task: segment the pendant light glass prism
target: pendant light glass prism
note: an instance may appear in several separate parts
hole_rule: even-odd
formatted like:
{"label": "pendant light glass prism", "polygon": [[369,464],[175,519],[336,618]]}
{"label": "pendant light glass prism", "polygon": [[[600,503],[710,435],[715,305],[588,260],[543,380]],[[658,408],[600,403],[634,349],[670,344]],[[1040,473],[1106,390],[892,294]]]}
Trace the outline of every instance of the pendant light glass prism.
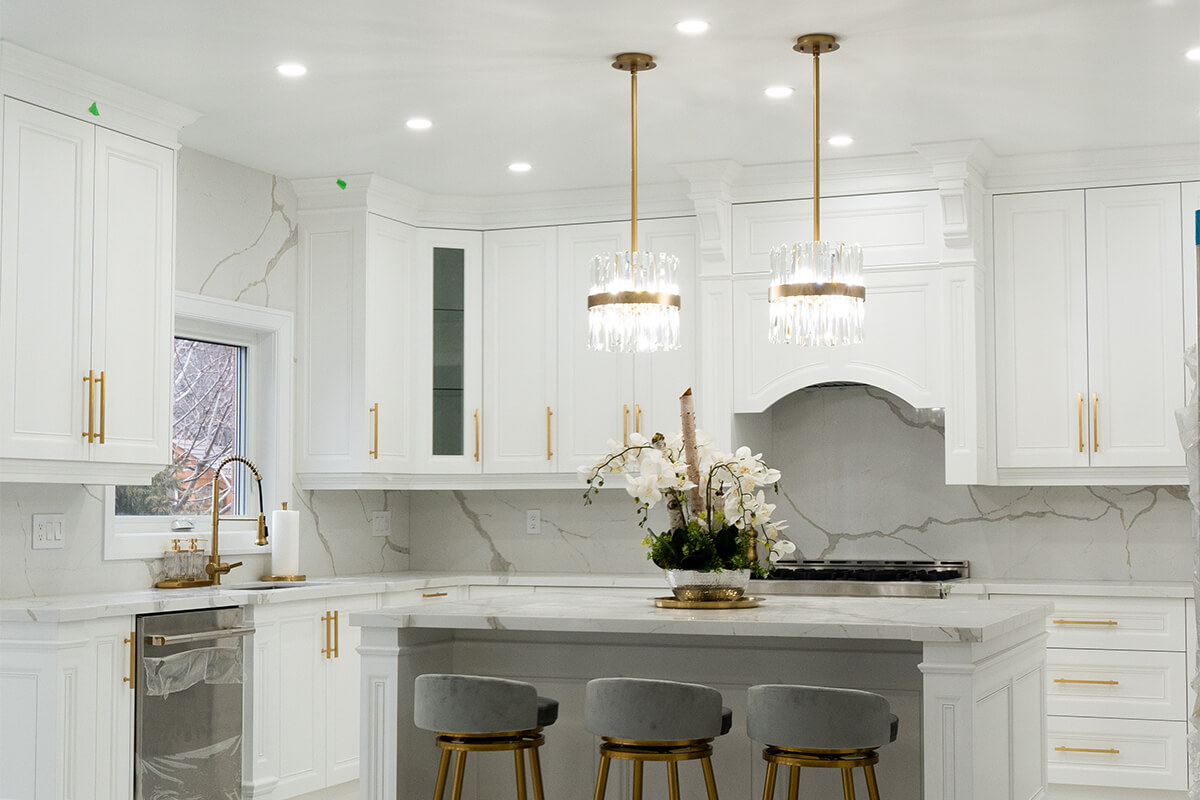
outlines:
{"label": "pendant light glass prism", "polygon": [[839,48],[834,36],[827,34],[809,34],[798,38],[793,50],[813,55],[813,240],[778,246],[771,250],[771,281],[769,291],[769,339],[773,343],[819,346],[857,344],[863,342],[863,322],[866,291],[863,283],[861,246],[820,240],[820,189],[819,146],[820,107],[819,56]]}
{"label": "pendant light glass prism", "polygon": [[611,66],[631,74],[631,241],[629,251],[597,254],[592,260],[590,288],[588,298],[588,348],[597,351],[650,352],[674,350],[680,347],[680,301],[678,279],[678,258],[673,255],[638,250],[637,210],[637,73],[657,66],[650,55],[639,53],[624,53],[616,57]]}

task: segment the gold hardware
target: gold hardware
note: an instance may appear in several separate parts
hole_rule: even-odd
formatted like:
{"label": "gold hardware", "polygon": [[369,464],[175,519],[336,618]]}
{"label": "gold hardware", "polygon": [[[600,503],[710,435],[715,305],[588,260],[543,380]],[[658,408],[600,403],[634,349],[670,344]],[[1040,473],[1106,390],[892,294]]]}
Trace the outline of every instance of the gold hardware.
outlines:
{"label": "gold hardware", "polygon": [[651,70],[657,66],[650,55],[642,53],[624,53],[617,55],[612,64],[614,68],[629,72],[631,76],[631,245],[630,252],[636,252],[638,248],[637,226],[638,174],[637,145],[637,71]]}
{"label": "gold hardware", "polygon": [[637,291],[623,291],[619,292],[596,293],[588,296],[587,305],[589,309],[594,307],[615,304],[645,304],[671,306],[679,308],[681,304],[680,295],[661,292]]}
{"label": "gold hardware", "polygon": [[623,446],[628,446],[628,422],[629,408],[627,404],[623,404],[623,441],[622,439]]}
{"label": "gold hardware", "polygon": [[434,592],[430,593],[422,593],[422,598],[430,598],[447,596],[447,592]]}
{"label": "gold hardware", "polygon": [[379,454],[379,405],[377,401],[368,411],[373,417],[373,448],[369,451],[369,455],[374,459],[378,460]]}
{"label": "gold hardware", "polygon": [[330,645],[331,639],[331,623],[333,618],[331,613],[327,611],[321,618],[325,625],[325,645],[320,652],[325,655],[326,660],[332,658],[333,649]]}
{"label": "gold hardware", "polygon": [[782,298],[797,296],[829,296],[833,295],[844,296],[865,300],[866,293],[864,286],[838,283],[799,283],[795,284],[787,284],[770,287],[768,299],[772,301]]}
{"label": "gold hardware", "polygon": [[1115,680],[1090,680],[1074,679],[1056,678],[1053,683],[1066,684],[1104,685],[1109,685],[1114,686],[1119,685],[1119,681]]}
{"label": "gold hardware", "polygon": [[1055,751],[1064,752],[1092,753],[1105,754],[1118,754],[1121,752],[1117,749],[1103,749],[1081,748],[1075,748],[1062,746],[1054,747]]}
{"label": "gold hardware", "polygon": [[339,658],[339,630],[338,611],[334,609],[332,618],[333,632],[333,643],[332,648],[333,658]]}
{"label": "gold hardware", "polygon": [[123,642],[129,645],[130,658],[129,667],[129,676],[122,679],[122,682],[128,683],[130,690],[135,690],[136,686],[136,671],[137,665],[135,640],[136,636],[136,632],[131,632],[129,637],[123,639]]}
{"label": "gold hardware", "polygon": [[1060,625],[1066,624],[1075,625],[1099,625],[1116,626],[1119,622],[1112,620],[1078,620],[1057,619],[1052,620],[1053,624]]}
{"label": "gold hardware", "polygon": [[635,408],[635,432],[640,434],[640,420],[641,412],[640,405],[635,403],[634,410]]}
{"label": "gold hardware", "polygon": [[475,462],[480,462],[480,410],[476,409],[474,413],[475,433],[475,445],[474,458]]}
{"label": "gold hardware", "polygon": [[813,242],[819,241],[820,199],[819,191],[820,181],[819,155],[820,149],[820,95],[819,58],[820,54],[834,51],[840,48],[834,36],[827,34],[808,34],[798,38],[793,49],[802,53],[811,54],[813,58],[813,169],[814,173],[813,180]]}
{"label": "gold hardware", "polygon": [[82,433],[83,438],[87,439],[88,443],[92,443],[95,439],[94,426],[94,371],[89,371],[88,375],[83,378],[83,382],[88,385],[87,393],[88,395],[87,430]]}
{"label": "gold hardware", "polygon": [[553,413],[550,406],[546,406],[546,428],[547,432],[546,443],[546,456],[548,461],[552,459],[553,453],[551,445],[552,444],[551,427],[551,418]]}
{"label": "gold hardware", "polygon": [[1079,452],[1084,452],[1083,429],[1083,408],[1084,398],[1083,393],[1078,393],[1078,430]]}
{"label": "gold hardware", "polygon": [[105,444],[105,439],[106,404],[105,397],[106,397],[105,388],[106,383],[105,378],[105,372],[101,370],[99,379],[100,393],[100,424],[98,438],[100,444]]}
{"label": "gold hardware", "polygon": [[1098,432],[1098,394],[1093,391],[1093,408],[1092,412],[1093,420],[1093,451],[1098,453],[1099,449]]}

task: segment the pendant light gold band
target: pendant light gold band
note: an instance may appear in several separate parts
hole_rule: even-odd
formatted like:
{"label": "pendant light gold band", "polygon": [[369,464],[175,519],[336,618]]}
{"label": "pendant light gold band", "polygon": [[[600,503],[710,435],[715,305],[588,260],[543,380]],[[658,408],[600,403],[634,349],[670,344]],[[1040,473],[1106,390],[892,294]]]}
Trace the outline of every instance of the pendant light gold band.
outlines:
{"label": "pendant light gold band", "polygon": [[680,307],[680,295],[656,292],[622,291],[624,292],[602,293],[593,294],[588,296],[588,308],[606,305],[619,304],[648,304]]}
{"label": "pendant light gold band", "polygon": [[769,300],[773,301],[779,299],[791,297],[822,296],[845,296],[865,301],[866,292],[864,286],[839,283],[801,283],[773,286],[769,288]]}

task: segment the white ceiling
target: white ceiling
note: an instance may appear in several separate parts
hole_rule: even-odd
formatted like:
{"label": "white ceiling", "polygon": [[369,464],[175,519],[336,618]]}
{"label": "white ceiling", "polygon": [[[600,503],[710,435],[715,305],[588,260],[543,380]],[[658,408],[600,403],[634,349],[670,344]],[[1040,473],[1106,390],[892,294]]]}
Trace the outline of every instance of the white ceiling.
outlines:
{"label": "white ceiling", "polygon": [[[608,66],[614,53],[636,50],[653,54],[660,67],[639,77],[639,142],[642,184],[675,181],[677,163],[730,158],[747,166],[809,160],[811,152],[811,58],[791,51],[796,35],[812,32],[834,33],[843,47],[822,59],[822,137],[842,131],[856,138],[851,148],[822,150],[822,159],[911,152],[914,143],[980,138],[999,155],[1154,145],[1200,144],[1200,62],[1184,60],[1184,52],[1200,45],[1200,2],[1194,0],[516,0],[0,0],[0,37],[203,113],[180,134],[184,145],[289,178],[377,173],[429,193],[476,196],[628,184],[628,76]],[[689,38],[674,31],[674,22],[694,16],[712,23],[708,34]],[[306,63],[310,72],[298,81],[278,77],[273,66],[289,59]],[[798,92],[786,101],[769,101],[761,91],[772,84],[792,84]],[[404,120],[419,115],[434,120],[431,131],[407,131]],[[514,176],[506,165],[519,159],[533,164],[533,172]]]}

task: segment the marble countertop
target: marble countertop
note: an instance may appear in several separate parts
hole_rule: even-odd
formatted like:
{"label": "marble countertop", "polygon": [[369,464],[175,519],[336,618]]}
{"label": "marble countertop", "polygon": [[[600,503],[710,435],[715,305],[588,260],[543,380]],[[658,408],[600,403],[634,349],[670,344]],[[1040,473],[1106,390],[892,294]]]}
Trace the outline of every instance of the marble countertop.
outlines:
{"label": "marble countertop", "polygon": [[755,608],[707,610],[657,608],[647,595],[593,589],[563,589],[468,600],[449,599],[350,614],[350,624],[364,627],[610,633],[669,634],[871,639],[928,642],[984,642],[1030,626],[1043,631],[1047,606],[1041,603],[997,601],[982,603],[972,599],[842,598],[771,596]]}

